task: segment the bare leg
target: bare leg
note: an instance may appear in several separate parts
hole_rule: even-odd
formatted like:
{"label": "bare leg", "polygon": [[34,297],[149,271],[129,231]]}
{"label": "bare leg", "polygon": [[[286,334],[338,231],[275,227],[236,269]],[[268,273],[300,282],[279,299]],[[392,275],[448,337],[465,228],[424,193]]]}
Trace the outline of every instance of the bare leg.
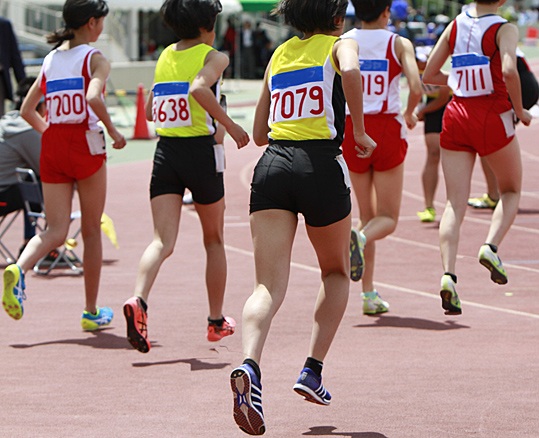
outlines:
{"label": "bare leg", "polygon": [[504,148],[496,152],[485,157],[493,172],[498,183],[498,187],[501,195],[492,217],[491,224],[487,237],[486,243],[491,243],[495,245],[499,245],[508,231],[513,222],[518,211],[522,180],[522,168],[519,145],[516,135],[511,142]]}
{"label": "bare leg", "polygon": [[292,246],[297,226],[297,216],[290,211],[273,209],[269,210],[258,211],[250,215],[252,237],[254,250],[256,278],[255,289],[245,304],[243,311],[242,338],[244,356],[260,363],[261,355],[270,327],[273,318],[285,298],[289,277]]}
{"label": "bare leg", "polygon": [[440,149],[440,133],[427,133],[425,136],[425,141],[427,149],[427,155],[425,164],[422,173],[422,182],[426,208],[434,208],[434,199],[439,177]]}
{"label": "bare leg", "polygon": [[33,237],[27,245],[17,262],[23,272],[25,272],[33,268],[35,264],[51,250],[64,244],[69,228],[71,220],[70,218],[73,194],[73,183],[53,184],[43,183],[43,189],[44,201],[47,219],[47,228],[42,232]]}
{"label": "bare leg", "polygon": [[475,155],[471,153],[442,149],[441,155],[442,167],[446,184],[447,202],[440,224],[439,234],[441,254],[443,267],[445,272],[455,273],[455,267],[460,233],[460,229],[465,213],[470,190],[470,185],[472,172],[475,159]]}
{"label": "bare leg", "polygon": [[195,207],[201,222],[203,233],[204,244],[206,252],[206,282],[209,304],[209,317],[212,319],[220,319],[222,316],[222,310],[226,283],[227,271],[227,266],[223,235],[225,202],[224,198],[216,202],[208,205],[204,205],[195,203]]}
{"label": "bare leg", "polygon": [[367,242],[364,253],[365,259],[365,268],[362,280],[364,293],[374,291],[374,265],[375,253],[374,242],[383,238],[392,233],[397,226],[402,195],[404,165],[402,164],[392,169],[382,172],[373,172],[370,177],[375,191],[374,196],[371,188],[366,185],[368,174],[351,173],[351,179],[360,209],[360,217],[363,227],[362,231],[367,238]]}
{"label": "bare leg", "polygon": [[96,304],[99,288],[102,258],[101,219],[104,209],[106,193],[106,166],[104,163],[101,168],[93,175],[83,180],[77,182],[81,208],[81,233],[84,244],[83,260],[86,303],[85,311],[92,313],[96,313]]}
{"label": "bare leg", "polygon": [[340,221],[325,227],[313,227],[307,226],[307,232],[316,252],[321,270],[322,283],[319,292],[315,308],[314,321],[309,356],[322,362],[327,354],[343,316],[348,302],[350,280],[349,239],[351,223],[351,217],[349,216]]}
{"label": "bare leg", "polygon": [[487,156],[480,159],[483,172],[486,180],[487,188],[487,193],[492,200],[496,201],[500,199],[500,194],[498,188],[497,178],[488,162]]}
{"label": "bare leg", "polygon": [[165,194],[153,198],[151,201],[152,214],[154,226],[154,238],[144,252],[140,261],[135,288],[135,296],[140,297],[147,302],[150,291],[160,268],[165,259],[169,257],[173,252],[177,237],[181,214],[182,200],[181,196],[174,194]]}

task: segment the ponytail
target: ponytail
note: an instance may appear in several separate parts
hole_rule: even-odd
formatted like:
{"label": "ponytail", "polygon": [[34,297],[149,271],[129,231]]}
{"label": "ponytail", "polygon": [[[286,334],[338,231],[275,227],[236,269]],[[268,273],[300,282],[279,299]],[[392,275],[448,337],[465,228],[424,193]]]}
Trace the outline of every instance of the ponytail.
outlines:
{"label": "ponytail", "polygon": [[73,30],[67,27],[64,27],[46,36],[47,42],[49,44],[55,44],[54,49],[58,48],[64,41],[74,39],[74,34]]}

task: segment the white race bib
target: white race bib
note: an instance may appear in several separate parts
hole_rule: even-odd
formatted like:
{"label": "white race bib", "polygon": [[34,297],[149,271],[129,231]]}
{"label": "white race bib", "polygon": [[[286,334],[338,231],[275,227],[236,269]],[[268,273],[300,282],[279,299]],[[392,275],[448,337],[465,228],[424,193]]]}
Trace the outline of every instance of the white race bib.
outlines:
{"label": "white race bib", "polygon": [[492,77],[490,69],[490,62],[488,57],[483,55],[479,55],[475,53],[468,53],[466,54],[454,55],[452,58],[452,66],[448,80],[448,84],[452,89],[456,96],[466,97],[470,97],[488,95],[494,92]]}
{"label": "white race bib", "polygon": [[54,124],[65,123],[71,124],[84,122],[87,118],[86,102],[84,88],[84,77],[71,78],[47,81],[46,85],[47,89],[46,97],[45,101],[47,106],[49,122]]}
{"label": "white race bib", "polygon": [[379,103],[384,101],[387,99],[389,87],[389,61],[386,59],[361,59],[359,60],[363,86],[363,97],[365,104],[372,103]]}
{"label": "white race bib", "polygon": [[323,67],[317,66],[294,71],[277,74],[271,78],[271,99],[270,114],[269,118],[271,123],[319,117],[325,115],[324,104],[323,79]]}
{"label": "white race bib", "polygon": [[189,82],[165,82],[155,84],[153,91],[153,95],[152,110],[153,118],[156,128],[170,128],[187,127],[192,126],[191,113],[188,96],[189,96]]}

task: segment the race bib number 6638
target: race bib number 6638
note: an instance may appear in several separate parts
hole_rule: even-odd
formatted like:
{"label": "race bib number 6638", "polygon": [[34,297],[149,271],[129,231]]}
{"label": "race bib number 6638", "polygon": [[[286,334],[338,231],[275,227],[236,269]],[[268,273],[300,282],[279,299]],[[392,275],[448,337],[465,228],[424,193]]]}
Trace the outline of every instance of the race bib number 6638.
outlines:
{"label": "race bib number 6638", "polygon": [[278,74],[271,77],[271,96],[270,119],[273,123],[324,116],[323,67],[317,66]]}
{"label": "race bib number 6638", "polygon": [[189,104],[189,82],[166,82],[155,84],[153,90],[152,112],[154,121],[156,128],[168,128],[187,127],[192,125],[191,118],[191,112]]}

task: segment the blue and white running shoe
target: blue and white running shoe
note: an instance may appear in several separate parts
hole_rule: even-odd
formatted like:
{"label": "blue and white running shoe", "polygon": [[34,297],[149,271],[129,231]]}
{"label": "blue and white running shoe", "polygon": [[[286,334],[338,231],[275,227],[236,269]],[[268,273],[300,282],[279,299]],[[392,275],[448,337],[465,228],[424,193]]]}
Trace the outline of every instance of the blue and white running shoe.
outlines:
{"label": "blue and white running shoe", "polygon": [[234,419],[236,423],[243,432],[252,435],[261,435],[265,433],[265,424],[262,407],[261,396],[262,387],[260,382],[251,366],[247,364],[242,365],[233,370],[230,378],[231,388],[234,395]]}
{"label": "blue and white running shoe", "polygon": [[304,368],[297,382],[292,389],[304,397],[306,401],[326,406],[330,404],[331,400],[331,395],[324,387],[322,383],[322,378],[317,376],[310,368]]}
{"label": "blue and white running shoe", "polygon": [[101,308],[96,306],[97,311],[95,315],[91,314],[90,312],[84,311],[82,315],[81,324],[83,330],[88,331],[93,331],[110,324],[113,318],[113,310],[109,307],[105,307]]}

